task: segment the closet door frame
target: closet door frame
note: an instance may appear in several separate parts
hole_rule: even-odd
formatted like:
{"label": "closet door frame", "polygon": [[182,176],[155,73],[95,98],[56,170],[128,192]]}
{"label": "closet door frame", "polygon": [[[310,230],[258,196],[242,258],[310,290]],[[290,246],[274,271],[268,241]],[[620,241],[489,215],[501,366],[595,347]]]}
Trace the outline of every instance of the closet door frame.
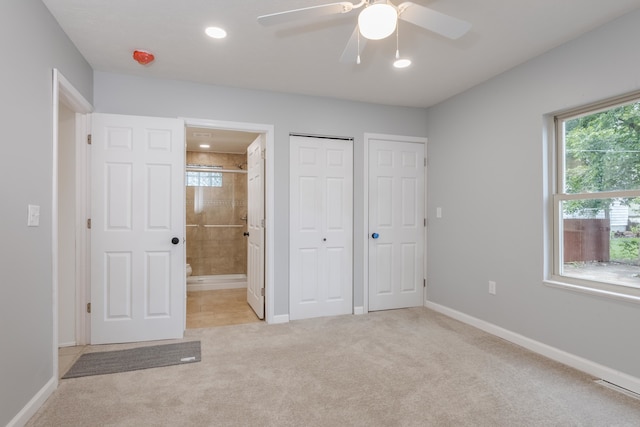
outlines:
{"label": "closet door frame", "polygon": [[292,134],[290,138],[290,228],[289,277],[290,300],[289,309],[291,320],[353,313],[353,140],[349,138],[318,137]]}

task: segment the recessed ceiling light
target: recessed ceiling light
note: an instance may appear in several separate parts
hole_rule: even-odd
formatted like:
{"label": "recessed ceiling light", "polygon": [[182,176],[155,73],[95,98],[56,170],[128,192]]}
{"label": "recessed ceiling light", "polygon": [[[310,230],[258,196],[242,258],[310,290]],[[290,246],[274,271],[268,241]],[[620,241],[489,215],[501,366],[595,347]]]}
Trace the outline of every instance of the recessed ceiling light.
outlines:
{"label": "recessed ceiling light", "polygon": [[206,27],[205,32],[209,37],[217,39],[222,39],[226,37],[227,36],[227,32],[223,29],[218,27]]}
{"label": "recessed ceiling light", "polygon": [[210,145],[208,144],[200,144],[199,147],[202,148],[210,148]]}
{"label": "recessed ceiling light", "polygon": [[411,60],[409,59],[398,59],[394,61],[393,66],[396,68],[405,68],[411,65]]}

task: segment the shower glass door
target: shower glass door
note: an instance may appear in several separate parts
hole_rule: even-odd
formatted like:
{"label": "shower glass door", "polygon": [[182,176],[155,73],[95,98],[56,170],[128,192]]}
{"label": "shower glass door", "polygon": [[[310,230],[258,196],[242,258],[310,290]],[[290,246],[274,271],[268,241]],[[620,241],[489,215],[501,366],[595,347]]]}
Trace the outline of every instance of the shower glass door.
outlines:
{"label": "shower glass door", "polygon": [[[247,230],[247,171],[240,168],[246,160],[246,156],[238,155],[216,155],[212,153],[191,153],[187,152],[186,191],[186,237],[187,243],[186,258],[193,271],[192,276],[209,276],[247,274],[247,243],[244,234]],[[198,155],[200,162],[196,164],[189,162],[190,154]],[[208,162],[201,161],[204,154],[209,156]],[[238,157],[238,159],[227,159],[231,157]]]}

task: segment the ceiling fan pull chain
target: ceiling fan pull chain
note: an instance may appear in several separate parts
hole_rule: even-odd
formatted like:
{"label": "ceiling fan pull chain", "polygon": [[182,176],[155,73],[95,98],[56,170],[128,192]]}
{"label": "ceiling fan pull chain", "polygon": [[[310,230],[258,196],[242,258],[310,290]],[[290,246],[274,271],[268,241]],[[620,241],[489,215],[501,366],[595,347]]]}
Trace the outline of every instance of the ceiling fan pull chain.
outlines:
{"label": "ceiling fan pull chain", "polygon": [[357,59],[356,63],[359,65],[361,63],[360,52],[360,32],[358,27],[357,38]]}
{"label": "ceiling fan pull chain", "polygon": [[396,51],[395,58],[396,60],[399,59],[399,25],[396,25]]}

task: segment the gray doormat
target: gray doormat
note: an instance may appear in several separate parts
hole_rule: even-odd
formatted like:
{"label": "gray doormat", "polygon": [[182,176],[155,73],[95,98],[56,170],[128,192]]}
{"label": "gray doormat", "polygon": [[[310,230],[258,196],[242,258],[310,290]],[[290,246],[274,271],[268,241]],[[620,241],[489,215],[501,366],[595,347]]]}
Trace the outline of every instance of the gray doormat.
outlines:
{"label": "gray doormat", "polygon": [[201,361],[201,352],[200,341],[191,341],[182,343],[148,346],[124,350],[88,353],[82,355],[61,379],[75,378],[85,376],[108,374],[181,364],[199,362]]}

